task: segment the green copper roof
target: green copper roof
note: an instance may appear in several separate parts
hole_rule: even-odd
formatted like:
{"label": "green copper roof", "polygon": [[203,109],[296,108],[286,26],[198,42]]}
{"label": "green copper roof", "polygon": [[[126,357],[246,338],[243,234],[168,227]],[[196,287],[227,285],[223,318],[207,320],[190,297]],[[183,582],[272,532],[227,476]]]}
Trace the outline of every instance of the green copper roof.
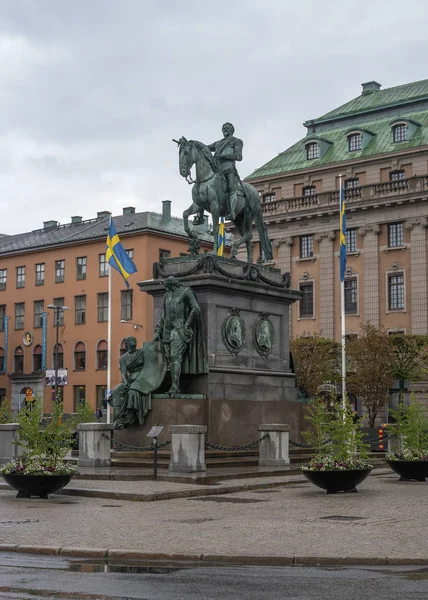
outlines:
{"label": "green copper roof", "polygon": [[[350,129],[349,124],[342,128],[326,129],[322,131],[322,138],[328,141],[332,144],[321,158],[306,161],[305,143],[311,138],[306,137],[289,148],[252,173],[245,179],[250,180],[261,177],[273,176],[292,171],[312,168],[330,164],[388,153],[393,153],[421,146],[428,145],[428,111],[417,113],[402,113],[402,119],[410,119],[420,124],[414,133],[408,141],[393,144],[390,122],[392,117],[364,122],[359,122],[353,129],[370,131],[373,135],[367,146],[361,151],[348,152],[348,144],[346,136]],[[371,95],[379,94],[382,92],[375,92]],[[428,81],[424,82],[428,88]]]}
{"label": "green copper roof", "polygon": [[428,80],[422,80],[420,81],[363,94],[339,107],[314,120],[315,123],[345,115],[357,114],[379,108],[389,107],[406,102],[420,100],[428,98]]}

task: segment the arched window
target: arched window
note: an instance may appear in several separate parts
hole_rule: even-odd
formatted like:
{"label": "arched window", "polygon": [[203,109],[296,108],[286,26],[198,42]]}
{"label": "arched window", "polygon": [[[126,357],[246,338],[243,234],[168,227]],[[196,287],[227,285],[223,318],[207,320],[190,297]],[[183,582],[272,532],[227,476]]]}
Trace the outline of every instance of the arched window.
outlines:
{"label": "arched window", "polygon": [[[58,363],[57,368],[60,369],[64,368],[64,355],[63,346],[60,342],[58,345]],[[53,348],[53,353],[52,360],[53,368],[55,368],[56,352],[56,343]]]}
{"label": "arched window", "polygon": [[125,342],[126,338],[125,338],[121,341],[120,348],[120,356],[121,356],[127,352],[127,350],[125,346]]}
{"label": "arched window", "polygon": [[74,349],[74,370],[85,370],[86,366],[86,350],[84,342],[77,342]]}
{"label": "arched window", "polygon": [[97,348],[97,369],[107,369],[108,355],[108,346],[106,340],[102,340],[98,343]]}
{"label": "arched window", "polygon": [[22,347],[23,346],[19,346],[15,348],[14,355],[14,372],[18,373],[24,371],[24,351]]}
{"label": "arched window", "polygon": [[40,345],[35,345],[33,351],[33,372],[40,371],[42,370],[42,346]]}
{"label": "arched window", "polygon": [[6,371],[5,356],[5,352],[3,347],[0,347],[0,372],[4,372]]}

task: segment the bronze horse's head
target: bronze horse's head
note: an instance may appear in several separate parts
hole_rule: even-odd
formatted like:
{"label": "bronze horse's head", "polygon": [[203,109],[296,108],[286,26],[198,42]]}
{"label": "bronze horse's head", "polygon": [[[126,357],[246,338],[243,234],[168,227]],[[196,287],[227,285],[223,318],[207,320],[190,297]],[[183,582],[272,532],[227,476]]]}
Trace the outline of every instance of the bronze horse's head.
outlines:
{"label": "bronze horse's head", "polygon": [[178,141],[176,140],[172,140],[178,145],[179,149],[179,171],[181,176],[184,177],[189,184],[194,183],[191,177],[191,168],[194,163],[192,155],[192,147],[191,143],[185,137],[181,137]]}

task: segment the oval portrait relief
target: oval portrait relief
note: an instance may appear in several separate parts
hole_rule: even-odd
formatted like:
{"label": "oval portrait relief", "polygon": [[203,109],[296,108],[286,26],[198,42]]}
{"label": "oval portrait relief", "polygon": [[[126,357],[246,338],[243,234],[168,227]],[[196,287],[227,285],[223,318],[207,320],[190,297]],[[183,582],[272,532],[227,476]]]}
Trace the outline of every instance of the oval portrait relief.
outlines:
{"label": "oval portrait relief", "polygon": [[240,315],[240,311],[237,309],[231,309],[222,326],[222,335],[224,344],[231,353],[238,354],[244,345],[246,337],[245,323]]}
{"label": "oval portrait relief", "polygon": [[274,328],[269,316],[265,314],[261,314],[259,320],[256,324],[254,330],[254,341],[255,347],[257,351],[260,355],[265,356],[269,355],[272,351],[275,340]]}

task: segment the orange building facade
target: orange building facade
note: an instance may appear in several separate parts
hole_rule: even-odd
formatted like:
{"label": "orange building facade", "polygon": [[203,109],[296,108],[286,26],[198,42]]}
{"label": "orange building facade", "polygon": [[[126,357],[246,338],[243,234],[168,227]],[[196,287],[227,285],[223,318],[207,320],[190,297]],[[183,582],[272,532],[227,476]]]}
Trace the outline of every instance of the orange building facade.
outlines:
{"label": "orange building facade", "polygon": [[[9,398],[15,411],[21,407],[31,393],[44,397],[46,414],[50,412],[53,387],[46,386],[45,370],[55,368],[56,312],[47,305],[65,306],[69,310],[59,311],[58,336],[58,369],[67,368],[67,385],[61,388],[65,413],[74,413],[79,402],[86,398],[94,409],[103,407],[107,386],[108,268],[105,262],[105,247],[110,213],[102,212],[94,219],[84,221],[79,217],[72,217],[71,223],[61,226],[55,221],[46,222],[42,230],[0,238],[0,399]],[[124,339],[134,334],[140,346],[153,337],[153,302],[150,296],[141,292],[136,282],[151,279],[153,263],[169,257],[177,257],[188,253],[188,238],[184,231],[182,220],[170,216],[171,202],[164,200],[162,214],[148,212],[138,213],[131,207],[123,208],[123,214],[113,219],[124,248],[135,263],[138,271],[129,278],[129,290],[118,271],[112,271],[112,312],[111,384],[113,388],[120,381],[119,358],[124,349]],[[213,247],[207,224],[198,228],[203,250]]]}

